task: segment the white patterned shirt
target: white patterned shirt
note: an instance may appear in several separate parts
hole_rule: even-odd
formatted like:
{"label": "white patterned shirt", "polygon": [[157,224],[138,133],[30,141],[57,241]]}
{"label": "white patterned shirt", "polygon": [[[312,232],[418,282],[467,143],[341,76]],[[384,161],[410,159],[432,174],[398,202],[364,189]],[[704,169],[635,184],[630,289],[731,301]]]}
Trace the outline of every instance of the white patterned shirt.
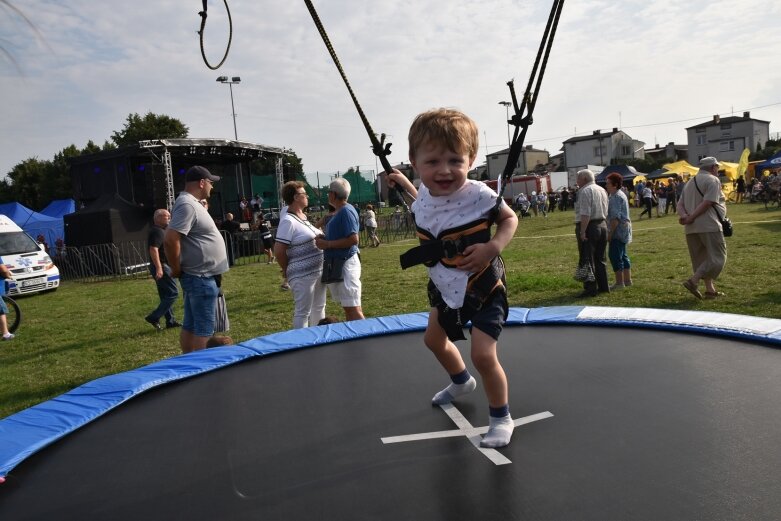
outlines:
{"label": "white patterned shirt", "polygon": [[281,220],[277,230],[276,241],[288,246],[287,252],[288,264],[286,272],[288,281],[298,278],[322,272],[323,260],[323,251],[317,248],[315,244],[315,237],[323,233],[307,221],[302,220],[292,213],[286,212],[285,217]]}
{"label": "white patterned shirt", "polygon": [[[433,196],[424,185],[420,186],[417,199],[412,205],[411,209],[415,216],[416,225],[436,237],[443,231],[452,229],[486,217],[495,205],[497,194],[483,182],[468,180],[459,190],[449,196]],[[445,303],[452,309],[460,309],[463,305],[467,284],[470,273],[462,270],[447,267],[438,262],[435,266],[428,268],[429,276],[440,292]]]}

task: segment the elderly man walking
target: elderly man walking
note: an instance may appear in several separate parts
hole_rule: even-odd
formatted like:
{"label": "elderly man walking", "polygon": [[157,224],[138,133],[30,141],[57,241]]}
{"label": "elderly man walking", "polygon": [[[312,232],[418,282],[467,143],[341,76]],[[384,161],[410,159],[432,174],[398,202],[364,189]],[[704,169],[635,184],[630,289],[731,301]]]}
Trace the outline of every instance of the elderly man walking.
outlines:
{"label": "elderly man walking", "polygon": [[184,294],[184,316],[180,340],[182,352],[187,353],[205,348],[209,339],[214,333],[216,303],[222,274],[229,270],[224,242],[213,220],[206,209],[199,201],[209,199],[215,181],[220,179],[201,166],[193,166],[185,174],[185,190],[180,193],[175,203],[164,241],[166,255],[171,268],[172,276],[179,277]]}
{"label": "elderly man walking", "polygon": [[171,270],[167,262],[163,247],[165,231],[171,218],[170,213],[165,209],[157,209],[154,214],[154,224],[148,236],[148,248],[150,263],[150,272],[156,284],[160,302],[157,308],[144,318],[157,330],[161,332],[162,328],[159,323],[161,317],[165,317],[165,328],[178,327],[182,325],[174,318],[172,307],[178,297],[178,290],[176,282],[171,276]]}
{"label": "elderly man walking", "polygon": [[[698,173],[686,183],[678,205],[679,223],[685,226],[685,235],[694,274],[682,285],[697,298],[715,298],[725,295],[716,289],[714,282],[725,266],[727,255],[726,245],[720,220],[726,216],[725,198],[721,189],[721,183],[718,177],[719,163],[715,157],[705,157],[700,160]],[[699,290],[699,280],[704,281],[705,289],[704,295]]]}
{"label": "elderly man walking", "polygon": [[608,210],[608,194],[604,189],[595,183],[594,173],[590,170],[585,169],[578,172],[577,179],[578,190],[575,205],[575,213],[576,235],[579,247],[581,265],[587,264],[591,266],[595,280],[584,280],[584,290],[578,297],[591,297],[596,296],[598,292],[609,292],[605,253],[606,253],[608,231],[606,221]]}

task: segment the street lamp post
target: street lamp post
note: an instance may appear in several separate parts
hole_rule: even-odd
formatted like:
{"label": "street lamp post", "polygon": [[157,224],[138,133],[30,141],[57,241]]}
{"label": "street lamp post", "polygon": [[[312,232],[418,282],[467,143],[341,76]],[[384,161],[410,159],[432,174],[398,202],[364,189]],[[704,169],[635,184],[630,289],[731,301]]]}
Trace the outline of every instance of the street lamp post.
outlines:
{"label": "street lamp post", "polygon": [[507,101],[501,101],[497,103],[504,106],[505,106],[506,110],[507,130],[508,143],[508,147],[511,145],[510,136],[509,110],[509,106],[511,106],[511,103]]}
{"label": "street lamp post", "polygon": [[[229,85],[234,131],[234,139],[238,142],[236,122],[236,117],[233,93],[232,92],[232,85],[241,83],[241,78],[237,76],[231,77],[230,79],[226,76],[220,76],[215,80],[218,82]],[[244,194],[243,178],[241,170],[241,164],[239,163],[236,173],[237,179],[237,189],[240,188],[242,194],[237,194],[237,197]]]}
{"label": "street lamp post", "polygon": [[236,116],[234,103],[234,99],[232,91],[232,84],[238,84],[242,81],[240,77],[233,77],[229,80],[227,76],[221,76],[216,79],[217,83],[218,82],[229,85],[231,101],[232,112],[234,131],[234,136],[235,140],[238,140],[237,133],[236,120]]}

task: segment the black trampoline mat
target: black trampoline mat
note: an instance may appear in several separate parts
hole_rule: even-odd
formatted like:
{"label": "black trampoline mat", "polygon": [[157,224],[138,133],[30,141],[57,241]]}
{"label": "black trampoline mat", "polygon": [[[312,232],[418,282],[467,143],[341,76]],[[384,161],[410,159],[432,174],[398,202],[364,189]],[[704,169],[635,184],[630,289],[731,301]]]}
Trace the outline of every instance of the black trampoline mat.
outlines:
{"label": "black trampoline mat", "polygon": [[[776,348],[721,337],[655,330],[574,326],[507,327],[500,340],[500,359],[508,375],[511,413],[515,419],[547,412],[553,416],[516,427],[511,445],[496,452],[511,463],[496,465],[463,436],[384,444],[380,438],[457,429],[444,410],[430,405],[430,397],[450,381],[422,342],[422,333],[393,334],[280,354],[247,362],[148,391],[20,464],[0,489],[0,519],[182,519],[343,520],[347,519],[538,520],[756,520],[781,518],[781,450],[777,439],[781,429],[781,352]],[[488,425],[487,402],[481,387],[453,405],[475,427]],[[458,345],[470,369],[468,342]]]}

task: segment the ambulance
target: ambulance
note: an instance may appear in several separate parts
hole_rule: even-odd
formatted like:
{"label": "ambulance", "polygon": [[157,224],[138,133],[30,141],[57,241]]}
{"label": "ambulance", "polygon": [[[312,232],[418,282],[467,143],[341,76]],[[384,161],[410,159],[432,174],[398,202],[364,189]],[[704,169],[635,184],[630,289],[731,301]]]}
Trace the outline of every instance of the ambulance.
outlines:
{"label": "ambulance", "polygon": [[12,280],[7,281],[8,295],[13,296],[57,289],[60,282],[60,275],[50,256],[45,252],[43,244],[39,244],[8,217],[0,214],[0,262],[8,268],[12,275]]}

